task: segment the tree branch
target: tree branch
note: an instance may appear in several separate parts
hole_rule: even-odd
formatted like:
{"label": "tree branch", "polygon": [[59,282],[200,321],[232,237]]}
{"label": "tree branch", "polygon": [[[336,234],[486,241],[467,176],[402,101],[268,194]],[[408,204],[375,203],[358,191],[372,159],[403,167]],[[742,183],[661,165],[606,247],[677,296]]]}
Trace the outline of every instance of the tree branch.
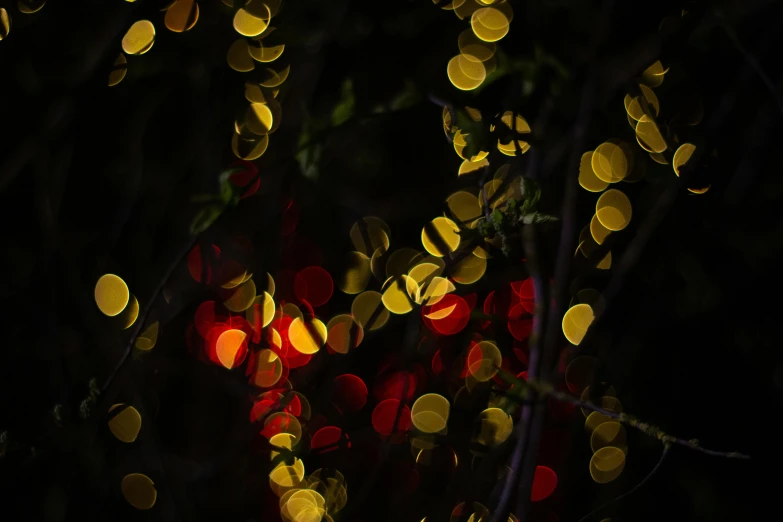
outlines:
{"label": "tree branch", "polygon": [[[712,456],[748,460],[751,456],[736,452],[725,452],[706,449],[700,445],[697,439],[688,440],[672,436],[654,425],[644,422],[633,416],[622,412],[617,412],[600,407],[588,401],[584,401],[564,392],[555,389],[551,384],[530,378],[526,381],[517,378],[504,370],[498,368],[499,376],[510,383],[532,391],[541,396],[550,397],[561,402],[566,402],[578,407],[597,412],[636,429],[667,444],[675,444]],[[516,402],[520,402],[527,399],[527,397],[522,398],[517,394],[502,393]]]}

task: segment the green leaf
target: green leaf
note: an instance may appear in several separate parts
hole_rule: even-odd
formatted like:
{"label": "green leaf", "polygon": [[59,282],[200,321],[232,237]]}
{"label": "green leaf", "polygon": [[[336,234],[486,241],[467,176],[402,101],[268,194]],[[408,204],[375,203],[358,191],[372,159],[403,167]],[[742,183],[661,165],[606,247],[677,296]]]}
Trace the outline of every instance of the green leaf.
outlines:
{"label": "green leaf", "polygon": [[342,82],[340,100],[333,110],[331,117],[331,122],[333,126],[340,125],[349,119],[354,115],[355,107],[355,98],[353,86],[353,82],[351,78],[347,78]]}
{"label": "green leaf", "polygon": [[524,201],[520,209],[520,214],[524,215],[531,212],[534,212],[541,197],[541,190],[539,184],[530,178],[522,177],[520,181],[520,192]]}
{"label": "green leaf", "polygon": [[217,219],[225,209],[225,205],[221,204],[210,204],[200,209],[191,224],[191,234],[198,234],[208,229]]}

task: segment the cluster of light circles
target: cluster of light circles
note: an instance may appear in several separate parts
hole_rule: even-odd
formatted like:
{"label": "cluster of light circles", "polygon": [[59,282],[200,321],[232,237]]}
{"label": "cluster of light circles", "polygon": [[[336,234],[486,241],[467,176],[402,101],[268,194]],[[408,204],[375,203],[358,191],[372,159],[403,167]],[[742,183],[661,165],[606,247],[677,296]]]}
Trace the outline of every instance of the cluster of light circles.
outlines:
{"label": "cluster of light circles", "polygon": [[[331,349],[344,354],[362,340],[364,331],[374,331],[384,326],[392,314],[401,315],[409,313],[420,306],[424,322],[434,332],[444,335],[453,335],[464,329],[469,320],[470,310],[463,298],[454,293],[458,285],[468,285],[477,282],[485,272],[488,254],[479,246],[470,253],[458,253],[461,243],[460,228],[450,217],[437,217],[423,227],[421,235],[424,252],[407,247],[391,250],[391,231],[384,221],[374,216],[366,216],[352,226],[349,234],[354,250],[347,254],[343,275],[336,286],[345,293],[354,296],[350,314],[333,317],[336,340]],[[379,284],[379,291],[367,289],[373,277]],[[346,335],[351,330],[357,333],[350,338]],[[328,330],[332,331],[331,321]]]}
{"label": "cluster of light circles", "polygon": [[[257,159],[266,152],[270,135],[274,133],[280,125],[282,116],[282,107],[277,98],[281,86],[286,80],[290,72],[290,65],[278,70],[265,66],[261,75],[245,82],[245,98],[249,104],[243,117],[235,121],[232,142],[232,150],[237,158],[250,161]],[[284,44],[270,45],[268,38],[276,30],[271,24],[272,17],[276,16],[281,6],[280,0],[246,0],[235,13],[233,20],[233,27],[240,36],[229,48],[226,57],[229,67],[238,72],[244,73],[255,71],[256,63],[270,64],[280,58],[285,48]],[[228,5],[233,6],[233,0],[223,0]]]}
{"label": "cluster of light circles", "polygon": [[[118,403],[111,406],[108,411],[108,428],[115,438],[121,442],[129,444],[136,440],[141,429],[142,421],[141,415],[135,407],[122,403]],[[130,473],[123,478],[121,484],[121,490],[124,497],[131,506],[140,510],[146,510],[153,507],[157,498],[157,491],[152,480],[146,475],[139,473]]]}
{"label": "cluster of light circles", "polygon": [[[608,186],[620,181],[631,182],[639,181],[643,172],[641,166],[637,164],[633,150],[627,143],[620,140],[611,139],[599,145],[594,151],[588,151],[583,154],[580,163],[578,180],[581,187],[590,192],[602,193],[596,204],[596,210],[590,224],[584,228],[580,234],[577,252],[589,260],[611,233],[621,231],[627,227],[632,217],[632,208],[629,198],[621,191],[614,188],[607,190]],[[611,268],[612,259],[610,250],[599,260],[595,262],[596,268],[603,270]]]}
{"label": "cluster of light circles", "polygon": [[[306,433],[301,424],[311,419],[311,407],[305,396],[292,390],[290,382],[286,381],[282,387],[268,390],[259,395],[250,412],[250,421],[255,425],[262,425],[261,435],[267,439],[271,448],[270,455],[273,467],[269,475],[270,488],[280,498],[279,505],[282,519],[288,521],[312,521],[329,520],[344,507],[347,501],[347,485],[340,471],[319,469],[306,477],[304,464],[295,454]],[[308,442],[313,451],[324,453],[341,448],[351,448],[348,436],[338,426],[325,426],[316,431]],[[341,376],[342,382],[349,381],[356,376]],[[351,388],[344,388],[344,392],[351,393]]]}
{"label": "cluster of light circles", "polygon": [[[131,294],[127,285],[122,278],[114,274],[105,274],[98,279],[94,291],[94,299],[99,310],[105,315],[112,318],[121,329],[128,329],[135,323],[139,315],[140,307],[137,298]],[[147,338],[153,341],[152,345],[147,349],[154,347],[154,339],[150,333],[145,332]]]}
{"label": "cluster of light circles", "polygon": [[[593,454],[589,464],[590,474],[594,481],[601,484],[610,482],[616,479],[623,471],[628,448],[626,431],[623,425],[612,418],[599,412],[587,410],[583,408],[582,412],[585,417],[585,429],[590,439],[590,444]],[[588,356],[578,356],[571,360],[566,369],[565,376],[568,389],[574,394],[580,396],[582,401],[589,401],[592,395],[591,388],[594,384],[596,358]],[[622,413],[622,405],[616,396],[616,392],[613,386],[601,382],[600,401],[597,405],[606,410],[618,413]]]}
{"label": "cluster of light circles", "polygon": [[508,0],[498,0],[487,2],[480,0],[454,0],[441,7],[446,10],[452,10],[460,20],[469,20],[471,28],[463,30],[458,39],[459,53],[448,62],[447,73],[450,82],[458,89],[467,91],[477,89],[496,68],[495,54],[497,49],[496,42],[502,39],[508,33],[513,16],[513,10]]}
{"label": "cluster of light circles", "polygon": [[[142,55],[146,53],[153,47],[156,37],[156,30],[154,24],[149,20],[138,20],[130,26],[123,37],[121,44],[122,50],[115,60],[108,78],[108,86],[117,86],[126,76],[128,63],[126,55]],[[175,0],[164,10],[163,25],[169,30],[176,33],[183,33],[193,28],[198,21],[200,12],[197,0]]]}
{"label": "cluster of light circles", "polygon": [[[458,170],[458,177],[475,173],[489,167],[488,151],[479,150],[472,154],[466,152],[475,148],[471,143],[471,134],[463,131],[453,120],[450,109],[444,106],[442,116],[444,131],[453,144],[455,152],[459,158],[463,160]],[[518,154],[523,154],[529,150],[530,144],[522,138],[531,133],[531,129],[527,121],[521,115],[515,114],[511,111],[505,111],[504,113],[495,115],[495,120],[499,120],[502,127],[501,137],[497,138],[497,150],[503,154],[512,157]],[[483,122],[483,116],[479,110],[466,106],[463,111],[475,123]],[[495,134],[498,130],[494,123],[490,123],[488,131]]]}
{"label": "cluster of light circles", "polygon": [[[657,119],[661,111],[661,104],[654,90],[662,84],[668,69],[664,67],[660,61],[657,61],[643,71],[635,91],[625,95],[624,104],[629,124],[635,132],[637,142],[642,149],[647,152],[654,162],[665,165],[671,163],[675,174],[679,177],[681,168],[687,164],[696,150],[695,144],[685,142],[681,142],[677,134],[661,128]],[[703,108],[699,105],[695,107],[684,107],[686,114],[677,119],[691,126],[697,125],[701,121],[703,114]],[[704,194],[710,189],[709,183],[687,188],[691,194]],[[674,154],[671,160],[664,154],[668,150],[672,150]]]}
{"label": "cluster of light circles", "polygon": [[[251,257],[249,241],[235,238],[236,243],[245,245],[248,250],[229,255],[215,245],[195,246],[187,258],[188,270],[196,282],[210,285],[219,298],[202,302],[198,307],[188,334],[189,347],[197,357],[230,370],[246,363],[245,374],[256,393],[249,421],[269,443],[272,466],[269,476],[270,489],[280,498],[281,517],[288,521],[312,521],[329,520],[342,509],[348,499],[344,477],[337,471],[318,470],[307,477],[303,461],[296,456],[304,444],[317,454],[348,450],[351,446],[349,436],[338,426],[319,424],[310,431],[305,427],[311,420],[312,411],[308,398],[293,389],[289,376],[291,370],[305,366],[325,345],[329,353],[347,353],[361,342],[364,331],[351,315],[343,314],[334,317],[326,324],[316,316],[315,309],[326,305],[332,297],[334,284],[329,273],[319,266],[308,266],[294,273],[282,288],[288,287],[296,302],[276,301],[278,286],[271,274],[266,273],[256,282],[252,274],[238,259]],[[359,411],[367,402],[368,388],[358,376],[343,374],[334,379],[332,405],[341,415]]]}
{"label": "cluster of light circles", "polygon": [[[29,15],[39,12],[46,4],[45,0],[19,0],[17,6],[20,13]],[[5,8],[0,8],[0,41],[1,41],[8,37],[11,29],[11,16]]]}
{"label": "cluster of light circles", "polygon": [[[126,329],[135,323],[139,314],[139,302],[131,293],[125,281],[115,274],[105,274],[98,279],[94,291],[94,296],[97,307],[105,315],[119,322],[121,328]],[[141,429],[142,419],[138,410],[131,405],[116,403],[109,408],[108,429],[122,443],[131,443],[136,440]],[[122,493],[129,504],[138,509],[143,510],[152,508],[156,502],[157,492],[151,479],[142,473],[131,473],[124,477],[121,484]],[[155,321],[135,338],[135,348],[141,351],[148,351],[154,348],[158,338],[159,322]]]}

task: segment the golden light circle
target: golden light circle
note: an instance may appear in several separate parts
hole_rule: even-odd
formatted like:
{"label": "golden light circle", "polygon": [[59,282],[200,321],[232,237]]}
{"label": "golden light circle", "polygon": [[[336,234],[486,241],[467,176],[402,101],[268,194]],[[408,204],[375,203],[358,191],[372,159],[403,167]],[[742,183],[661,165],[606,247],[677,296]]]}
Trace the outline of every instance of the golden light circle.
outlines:
{"label": "golden light circle", "polygon": [[121,486],[122,493],[128,503],[140,510],[146,510],[152,508],[156,502],[157,494],[153,481],[145,475],[140,473],[132,473],[127,475],[122,479]]}
{"label": "golden light circle", "polygon": [[124,54],[120,53],[117,58],[113,64],[113,68],[109,75],[108,84],[109,87],[115,86],[121,82],[125,77],[127,73],[127,60]]}
{"label": "golden light circle", "polygon": [[688,162],[695,151],[696,147],[690,143],[684,143],[678,148],[673,157],[672,164],[675,173],[679,178],[680,174],[680,168]]}
{"label": "golden light circle", "polygon": [[450,404],[446,398],[436,393],[431,393],[420,396],[414,403],[411,410],[411,414],[412,422],[417,429],[424,433],[438,433],[446,427],[450,411]]}
{"label": "golden light circle", "polygon": [[122,40],[122,49],[126,54],[135,55],[142,55],[151,49],[155,40],[155,29],[153,24],[147,20],[141,20],[134,23],[128,30]]}
{"label": "golden light circle", "polygon": [[268,135],[250,138],[246,137],[242,137],[235,132],[232,139],[232,150],[236,157],[249,161],[255,160],[264,154],[268,148],[269,139]]}
{"label": "golden light circle", "polygon": [[483,41],[476,36],[472,29],[466,29],[458,36],[458,45],[462,56],[471,61],[485,62],[494,56],[497,48],[495,43]]}
{"label": "golden light circle", "polygon": [[270,109],[266,104],[260,103],[251,103],[247,111],[246,122],[247,128],[252,132],[260,136],[268,133],[273,126],[274,118]]}
{"label": "golden light circle", "polygon": [[247,40],[244,38],[239,38],[228,49],[226,57],[228,65],[234,70],[238,72],[247,72],[252,71],[255,67],[255,63],[249,52],[249,46]]}
{"label": "golden light circle", "polygon": [[[409,313],[413,308],[413,300],[409,297],[408,287],[412,285],[408,281],[408,276],[402,275],[393,278],[389,278],[384,285],[384,289],[382,295],[382,301],[385,307],[391,312],[399,315]],[[415,280],[411,283],[415,286]]]}
{"label": "golden light circle", "polygon": [[366,287],[369,281],[371,273],[371,261],[368,256],[360,252],[352,251],[347,254],[347,267],[342,278],[338,282],[338,286],[340,290],[347,294],[357,294],[363,291]]}
{"label": "golden light circle", "polygon": [[247,334],[241,330],[235,329],[231,329],[225,331],[220,334],[216,342],[216,355],[220,363],[227,369],[232,369],[236,361],[236,357],[246,339]]}
{"label": "golden light circle", "polygon": [[622,473],[625,463],[625,454],[618,448],[609,446],[600,449],[594,453],[589,465],[591,476],[595,482],[603,484],[613,481]]}
{"label": "golden light circle", "polygon": [[9,35],[11,27],[11,18],[9,14],[6,9],[0,7],[0,42],[4,39]]}
{"label": "golden light circle", "polygon": [[194,0],[176,0],[166,11],[164,19],[164,24],[170,31],[178,33],[187,31],[194,27],[199,17],[199,8],[198,3]]}
{"label": "golden light circle", "polygon": [[118,276],[114,274],[106,274],[100,277],[96,284],[94,294],[96,303],[101,312],[110,317],[118,316],[125,308],[129,301],[130,295],[129,290],[125,282]]}
{"label": "golden light circle", "polygon": [[471,284],[477,282],[483,276],[486,271],[487,265],[487,258],[471,252],[451,268],[451,278],[457,283],[465,285]]}
{"label": "golden light circle", "polygon": [[590,225],[590,232],[592,237],[595,242],[599,245],[603,244],[604,240],[611,234],[611,230],[607,229],[601,224],[596,215],[594,215],[591,220]]}
{"label": "golden light circle", "polygon": [[502,362],[502,356],[495,342],[485,340],[473,345],[469,352],[468,356],[469,366],[468,371],[472,377],[481,382],[487,381],[497,374],[499,368]]}
{"label": "golden light circle", "polygon": [[611,446],[620,449],[623,453],[627,453],[627,435],[624,426],[618,422],[612,421],[601,423],[593,432],[590,441],[592,451],[595,452],[603,448]]}
{"label": "golden light circle", "polygon": [[321,320],[314,318],[308,324],[302,318],[296,317],[289,327],[288,335],[292,346],[299,352],[303,354],[315,354],[326,341],[327,337],[327,328]]}
{"label": "golden light circle", "polygon": [[327,345],[334,351],[338,353],[345,354],[360,344],[364,335],[362,326],[349,314],[342,314],[334,317],[327,323]]}
{"label": "golden light circle", "polygon": [[265,47],[260,41],[255,44],[251,44],[249,47],[249,53],[253,59],[261,63],[270,63],[278,59],[284,51],[285,45],[280,45],[269,47]]}
{"label": "golden light circle", "polygon": [[383,306],[381,294],[375,291],[365,291],[356,296],[352,302],[351,311],[352,315],[359,324],[365,329],[371,331],[375,330],[381,327],[388,321],[390,314],[388,310]]}
{"label": "golden light circle", "polygon": [[261,388],[268,388],[274,386],[281,378],[283,371],[283,365],[278,355],[270,349],[262,349],[256,355],[254,359],[255,363],[254,371],[251,377],[253,384]]}
{"label": "golden light circle", "polygon": [[421,240],[425,250],[434,256],[442,257],[449,253],[456,251],[460,242],[459,227],[452,220],[445,217],[437,217],[429,224],[422,229]]}
{"label": "golden light circle", "polygon": [[622,149],[616,144],[610,141],[607,141],[598,146],[595,150],[592,156],[591,162],[595,176],[605,183],[615,183],[624,179],[628,173],[628,162]]}
{"label": "golden light circle", "polygon": [[235,15],[233,21],[233,28],[241,35],[249,37],[254,37],[260,35],[267,28],[271,15],[268,7],[260,0],[250,0],[243,8],[238,10]]}
{"label": "golden light circle", "polygon": [[452,215],[463,225],[471,229],[477,227],[477,221],[481,216],[481,210],[478,198],[469,192],[465,191],[459,191],[450,195],[446,201],[448,207]]}
{"label": "golden light circle", "polygon": [[229,298],[224,301],[224,306],[229,310],[236,313],[245,311],[252,305],[256,297],[256,288],[254,280],[250,279],[235,288]]}
{"label": "golden light circle", "polygon": [[477,442],[486,446],[493,446],[504,442],[511,434],[513,427],[513,422],[511,417],[504,411],[498,408],[488,408],[480,413],[480,429],[476,439]]}
{"label": "golden light circle", "polygon": [[481,85],[486,77],[486,69],[481,62],[473,61],[461,54],[453,57],[448,63],[447,68],[447,74],[450,81],[456,88],[467,91],[475,89]]}
{"label": "golden light circle", "polygon": [[594,314],[592,308],[587,304],[577,304],[569,309],[565,314],[562,321],[562,328],[564,335],[569,342],[575,345],[579,345],[584,337],[590,325],[594,319]]}
{"label": "golden light circle", "polygon": [[132,406],[127,406],[121,403],[110,406],[109,414],[118,408],[123,409],[111,418],[108,422],[109,429],[116,438],[122,442],[131,443],[135,441],[141,428],[142,419],[137,409]]}
{"label": "golden light circle", "polygon": [[581,187],[590,192],[601,192],[608,187],[608,182],[604,181],[597,176],[594,171],[592,165],[593,151],[587,151],[582,156],[580,161],[578,181]]}
{"label": "golden light circle", "polygon": [[503,38],[509,32],[510,21],[508,15],[500,9],[493,7],[485,7],[477,10],[472,13],[471,20],[471,27],[478,38],[486,42],[495,42]]}
{"label": "golden light circle", "polygon": [[411,268],[415,266],[416,262],[420,261],[423,257],[423,253],[411,248],[406,247],[393,251],[389,256],[386,262],[385,271],[386,277],[395,277],[407,274]]}
{"label": "golden light circle", "polygon": [[420,285],[416,285],[414,278],[409,278],[407,287],[410,297],[418,304],[423,304],[427,306],[431,306],[437,303],[448,293],[455,292],[456,288],[450,280],[439,276],[434,276],[428,283]]}
{"label": "golden light circle", "polygon": [[384,251],[388,250],[390,243],[390,230],[387,224],[379,218],[372,216],[366,216],[352,225],[349,235],[355,250],[363,254],[369,258],[381,247]]}
{"label": "golden light circle", "polygon": [[622,192],[615,189],[610,189],[601,195],[596,204],[596,217],[605,228],[612,231],[620,231],[627,227],[632,217],[632,208],[629,198]]}
{"label": "golden light circle", "polygon": [[138,317],[140,309],[138,301],[135,296],[131,295],[128,304],[118,317],[122,322],[122,329],[127,329],[134,324]]}
{"label": "golden light circle", "polygon": [[658,126],[654,121],[644,114],[638,122],[636,126],[636,133],[637,141],[641,147],[649,152],[661,153],[665,151],[668,147],[666,142],[662,135]]}

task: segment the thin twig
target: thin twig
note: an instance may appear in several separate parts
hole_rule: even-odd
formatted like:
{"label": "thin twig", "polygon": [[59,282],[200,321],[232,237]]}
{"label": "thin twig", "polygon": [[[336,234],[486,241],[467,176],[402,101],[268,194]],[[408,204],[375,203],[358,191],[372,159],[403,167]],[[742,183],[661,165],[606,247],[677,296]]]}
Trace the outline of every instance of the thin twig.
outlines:
{"label": "thin twig", "polygon": [[[675,444],[712,456],[736,459],[750,460],[750,456],[737,452],[726,452],[711,450],[701,447],[697,439],[688,440],[672,436],[654,425],[644,422],[633,416],[622,412],[617,412],[600,407],[588,401],[581,400],[569,394],[555,389],[551,384],[532,379],[524,380],[518,379],[498,367],[499,374],[503,379],[515,385],[520,384],[524,388],[528,388],[543,396],[551,397],[561,402],[566,402],[581,408],[600,413],[617,421],[635,428],[640,431],[665,443]],[[506,394],[505,395],[518,403],[521,399],[517,394]]]}
{"label": "thin twig", "polygon": [[583,517],[577,522],[585,522],[597,514],[628,497],[637,491],[642,487],[657,473],[668,454],[671,446],[667,443],[664,443],[663,451],[659,460],[652,470],[646,475],[644,479],[635,486],[629,491],[602,505]]}

